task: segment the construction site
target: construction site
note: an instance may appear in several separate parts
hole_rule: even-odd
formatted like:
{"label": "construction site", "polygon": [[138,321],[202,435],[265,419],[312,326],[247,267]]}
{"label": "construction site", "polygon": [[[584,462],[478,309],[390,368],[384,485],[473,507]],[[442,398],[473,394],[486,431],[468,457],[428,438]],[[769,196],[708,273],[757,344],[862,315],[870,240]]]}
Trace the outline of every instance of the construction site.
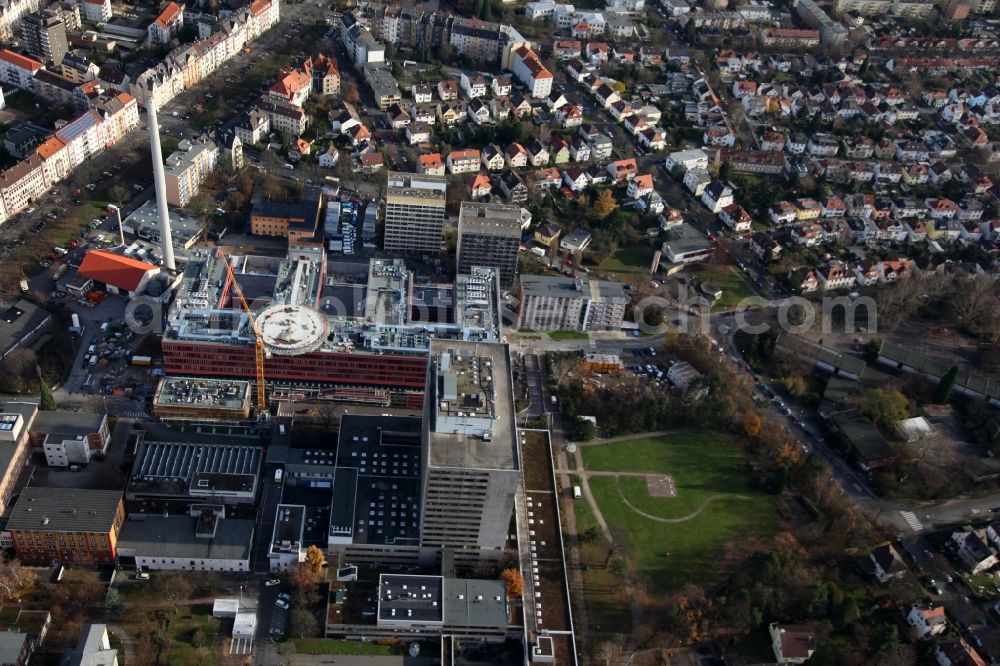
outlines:
{"label": "construction site", "polygon": [[256,381],[254,406],[258,412],[265,411],[269,400],[330,400],[359,404],[419,408],[422,404],[431,338],[482,341],[499,340],[499,287],[495,270],[478,268],[452,285],[434,285],[454,295],[449,300],[452,307],[445,321],[424,319],[413,305],[414,277],[403,260],[373,259],[368,263],[328,257],[322,246],[291,246],[285,258],[246,255],[226,257],[210,253],[193,257],[186,267],[168,316],[162,343],[165,374],[169,377],[212,378]]}

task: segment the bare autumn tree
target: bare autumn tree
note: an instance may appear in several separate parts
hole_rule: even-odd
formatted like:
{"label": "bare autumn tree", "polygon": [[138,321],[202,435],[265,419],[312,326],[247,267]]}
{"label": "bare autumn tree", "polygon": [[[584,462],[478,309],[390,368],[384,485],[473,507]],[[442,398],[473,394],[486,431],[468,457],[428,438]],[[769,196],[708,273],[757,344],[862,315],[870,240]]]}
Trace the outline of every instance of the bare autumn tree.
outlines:
{"label": "bare autumn tree", "polygon": [[170,602],[175,614],[177,611],[177,607],[180,603],[189,599],[193,589],[189,577],[178,572],[170,572],[156,576],[154,585],[156,590],[165,600]]}
{"label": "bare autumn tree", "polygon": [[37,576],[33,571],[24,568],[18,560],[9,557],[5,554],[0,554],[0,593],[5,601],[16,600],[24,593],[30,591],[37,582]]}

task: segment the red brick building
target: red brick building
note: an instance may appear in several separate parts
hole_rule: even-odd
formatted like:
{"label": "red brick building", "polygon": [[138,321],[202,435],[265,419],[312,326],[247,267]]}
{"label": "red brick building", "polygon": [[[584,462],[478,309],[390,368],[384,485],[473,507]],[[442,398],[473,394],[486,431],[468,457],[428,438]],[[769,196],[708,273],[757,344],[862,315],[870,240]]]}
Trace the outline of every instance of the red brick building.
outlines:
{"label": "red brick building", "polygon": [[118,534],[125,517],[121,491],[25,487],[11,510],[8,527],[11,534],[17,558],[23,563],[48,564],[55,562],[89,564],[110,564],[116,560]]}

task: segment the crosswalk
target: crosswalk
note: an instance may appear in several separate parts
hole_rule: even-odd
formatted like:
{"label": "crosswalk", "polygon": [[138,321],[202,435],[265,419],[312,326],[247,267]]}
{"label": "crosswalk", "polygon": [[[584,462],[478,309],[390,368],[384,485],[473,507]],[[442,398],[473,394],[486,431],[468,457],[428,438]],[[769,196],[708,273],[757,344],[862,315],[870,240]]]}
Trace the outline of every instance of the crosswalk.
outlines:
{"label": "crosswalk", "polygon": [[916,515],[916,514],[910,511],[899,511],[900,514],[912,530],[917,532],[922,531],[924,527]]}

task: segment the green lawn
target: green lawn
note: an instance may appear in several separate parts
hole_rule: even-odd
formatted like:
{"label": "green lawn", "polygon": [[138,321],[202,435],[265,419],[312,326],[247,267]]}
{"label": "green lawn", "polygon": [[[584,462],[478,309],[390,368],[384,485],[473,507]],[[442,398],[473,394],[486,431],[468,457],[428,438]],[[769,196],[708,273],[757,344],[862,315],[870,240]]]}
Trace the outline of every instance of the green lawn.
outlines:
{"label": "green lawn", "polygon": [[571,331],[554,331],[549,333],[549,337],[553,340],[585,340],[589,339],[589,335],[585,332]]}
{"label": "green lawn", "polygon": [[[573,508],[576,521],[577,534],[584,534],[589,529],[593,527],[599,527],[594,514],[585,498],[582,498],[578,500],[574,500]],[[574,476],[573,479],[574,486],[580,484],[579,478]]]}
{"label": "green lawn", "polygon": [[714,311],[730,310],[738,306],[741,300],[757,295],[751,286],[735,268],[729,268],[722,271],[708,275],[704,275],[703,279],[723,290],[723,295],[713,306]]}
{"label": "green lawn", "polygon": [[[171,621],[169,631],[172,640],[170,645],[169,664],[176,665],[216,663],[218,657],[214,643],[219,631],[220,621],[210,615],[202,614],[194,614],[189,617],[179,617]],[[196,639],[195,634],[200,631],[201,635]],[[194,645],[200,642],[200,646]]]}
{"label": "green lawn", "polygon": [[[597,470],[667,473],[673,476],[678,492],[675,498],[655,498],[648,495],[644,478],[619,478],[622,492],[632,505],[651,515],[671,519],[687,517],[705,505],[704,511],[692,519],[677,523],[661,523],[636,514],[619,496],[614,477],[591,477],[590,486],[609,526],[627,546],[625,550],[633,568],[648,580],[651,593],[660,594],[675,590],[687,582],[710,581],[724,573],[726,553],[740,551],[743,544],[752,539],[767,540],[777,529],[777,519],[771,500],[761,492],[751,489],[743,468],[745,459],[741,451],[727,440],[711,433],[691,432],[582,448],[586,468]],[[706,505],[706,500],[717,495],[723,498]]]}
{"label": "green lawn", "polygon": [[619,249],[599,265],[600,270],[607,272],[637,273],[648,272],[652,261],[654,250],[650,245],[637,245]]}

